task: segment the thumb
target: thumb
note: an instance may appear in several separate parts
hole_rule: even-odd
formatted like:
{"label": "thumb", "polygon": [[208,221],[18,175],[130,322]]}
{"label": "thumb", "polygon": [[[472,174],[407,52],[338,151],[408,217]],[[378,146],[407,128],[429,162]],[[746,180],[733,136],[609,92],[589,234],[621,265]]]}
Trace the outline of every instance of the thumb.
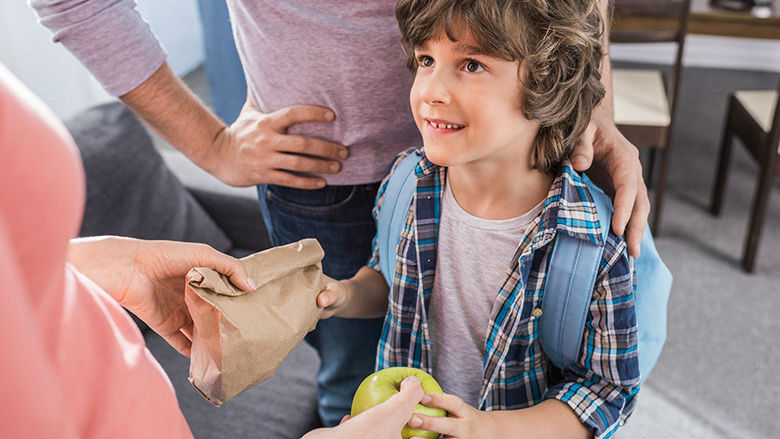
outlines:
{"label": "thumb", "polygon": [[406,407],[407,405],[410,412],[420,401],[425,393],[418,378],[415,376],[410,376],[402,381],[400,388],[400,392],[392,397],[397,399],[402,406]]}
{"label": "thumb", "polygon": [[595,138],[595,126],[591,123],[586,129],[580,137],[571,154],[570,159],[575,170],[582,173],[591,167],[594,155],[594,147],[593,143]]}
{"label": "thumb", "polygon": [[243,290],[249,292],[255,291],[258,287],[250,277],[245,267],[241,261],[233,257],[220,252],[206,245],[203,252],[198,252],[196,258],[196,266],[202,266],[211,268],[229,277],[231,282]]}

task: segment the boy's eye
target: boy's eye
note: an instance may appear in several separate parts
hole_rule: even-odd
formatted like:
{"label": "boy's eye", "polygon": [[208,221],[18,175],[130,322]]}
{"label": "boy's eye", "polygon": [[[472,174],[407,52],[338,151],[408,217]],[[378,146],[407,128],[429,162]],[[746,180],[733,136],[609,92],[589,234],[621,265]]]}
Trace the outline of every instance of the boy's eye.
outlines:
{"label": "boy's eye", "polygon": [[478,62],[473,60],[469,60],[466,65],[465,67],[468,72],[473,73],[477,73],[483,70],[483,69],[482,65]]}
{"label": "boy's eye", "polygon": [[433,60],[434,59],[429,56],[425,55],[420,55],[417,59],[419,65],[423,67],[429,67],[433,65]]}

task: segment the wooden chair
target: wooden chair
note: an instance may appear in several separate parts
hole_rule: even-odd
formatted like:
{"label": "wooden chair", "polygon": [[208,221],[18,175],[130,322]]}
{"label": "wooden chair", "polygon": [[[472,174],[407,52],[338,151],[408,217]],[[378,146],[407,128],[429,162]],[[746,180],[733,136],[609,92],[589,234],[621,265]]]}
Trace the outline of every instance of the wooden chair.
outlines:
{"label": "wooden chair", "polygon": [[711,204],[711,213],[717,216],[721,213],[733,138],[736,134],[760,168],[753,201],[752,211],[742,257],[742,266],[748,272],[753,272],[762,228],[767,211],[769,198],[774,180],[780,175],[780,108],[780,80],[776,90],[748,91],[738,91],[730,95],[721,147],[717,174]]}
{"label": "wooden chair", "polygon": [[[656,185],[651,228],[654,233],[658,234],[670,154],[671,138],[679,88],[683,51],[689,21],[691,0],[615,0],[614,5],[614,21],[610,34],[610,41],[614,43],[656,43],[671,42],[676,43],[676,54],[668,86],[664,85],[663,73],[659,70],[645,69],[612,69],[612,76],[616,125],[626,138],[639,148],[651,148],[647,176],[648,186],[652,185],[657,152],[662,152],[661,166]],[[659,17],[670,19],[661,21],[661,25],[656,24]]]}

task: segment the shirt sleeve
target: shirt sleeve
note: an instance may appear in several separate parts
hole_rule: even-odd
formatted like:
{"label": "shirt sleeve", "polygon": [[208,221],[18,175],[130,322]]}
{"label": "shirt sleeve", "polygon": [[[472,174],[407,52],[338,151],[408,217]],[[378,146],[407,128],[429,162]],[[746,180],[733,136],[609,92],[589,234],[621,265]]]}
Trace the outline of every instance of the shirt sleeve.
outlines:
{"label": "shirt sleeve", "polygon": [[135,9],[136,3],[132,0],[31,0],[30,3],[39,16],[39,22],[53,32],[53,41],[61,43],[81,61],[111,95],[121,96],[131,91],[151,76],[164,62],[166,58],[165,52],[148,25]]}
{"label": "shirt sleeve", "polygon": [[0,354],[4,372],[0,373],[0,384],[6,397],[0,403],[0,409],[3,414],[2,428],[4,437],[56,437],[66,439],[75,439],[79,436],[75,423],[67,409],[63,389],[59,384],[49,356],[46,351],[44,336],[36,323],[38,318],[20,268],[16,263],[16,251],[9,246],[10,240],[3,216],[0,211],[0,277],[2,284],[0,315],[0,344],[3,348]]}
{"label": "shirt sleeve", "polygon": [[581,420],[594,434],[596,439],[609,437],[627,420],[634,408],[640,381],[637,344],[637,326],[635,306],[635,278],[632,259],[627,253],[626,243],[623,239],[610,234],[601,261],[602,267],[598,276],[584,330],[582,346],[577,363],[563,369],[563,381],[545,391],[545,399],[557,399],[569,405]]}
{"label": "shirt sleeve", "polygon": [[[418,149],[417,147],[412,147],[399,154],[396,158],[389,171],[382,181],[379,188],[372,213],[374,219],[378,227],[378,221],[384,195],[388,182],[400,163],[403,161],[405,157]],[[381,272],[380,263],[380,258],[378,244],[378,233],[376,233],[372,241],[372,253],[367,264],[370,267],[377,271]]]}

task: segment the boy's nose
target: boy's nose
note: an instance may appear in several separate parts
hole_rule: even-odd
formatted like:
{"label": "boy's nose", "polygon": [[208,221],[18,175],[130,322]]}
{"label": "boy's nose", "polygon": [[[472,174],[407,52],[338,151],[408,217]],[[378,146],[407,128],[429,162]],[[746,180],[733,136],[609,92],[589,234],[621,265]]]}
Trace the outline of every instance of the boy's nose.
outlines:
{"label": "boy's nose", "polygon": [[451,99],[451,98],[446,81],[440,74],[433,73],[426,81],[421,91],[421,97],[426,104],[433,105],[449,104]]}

